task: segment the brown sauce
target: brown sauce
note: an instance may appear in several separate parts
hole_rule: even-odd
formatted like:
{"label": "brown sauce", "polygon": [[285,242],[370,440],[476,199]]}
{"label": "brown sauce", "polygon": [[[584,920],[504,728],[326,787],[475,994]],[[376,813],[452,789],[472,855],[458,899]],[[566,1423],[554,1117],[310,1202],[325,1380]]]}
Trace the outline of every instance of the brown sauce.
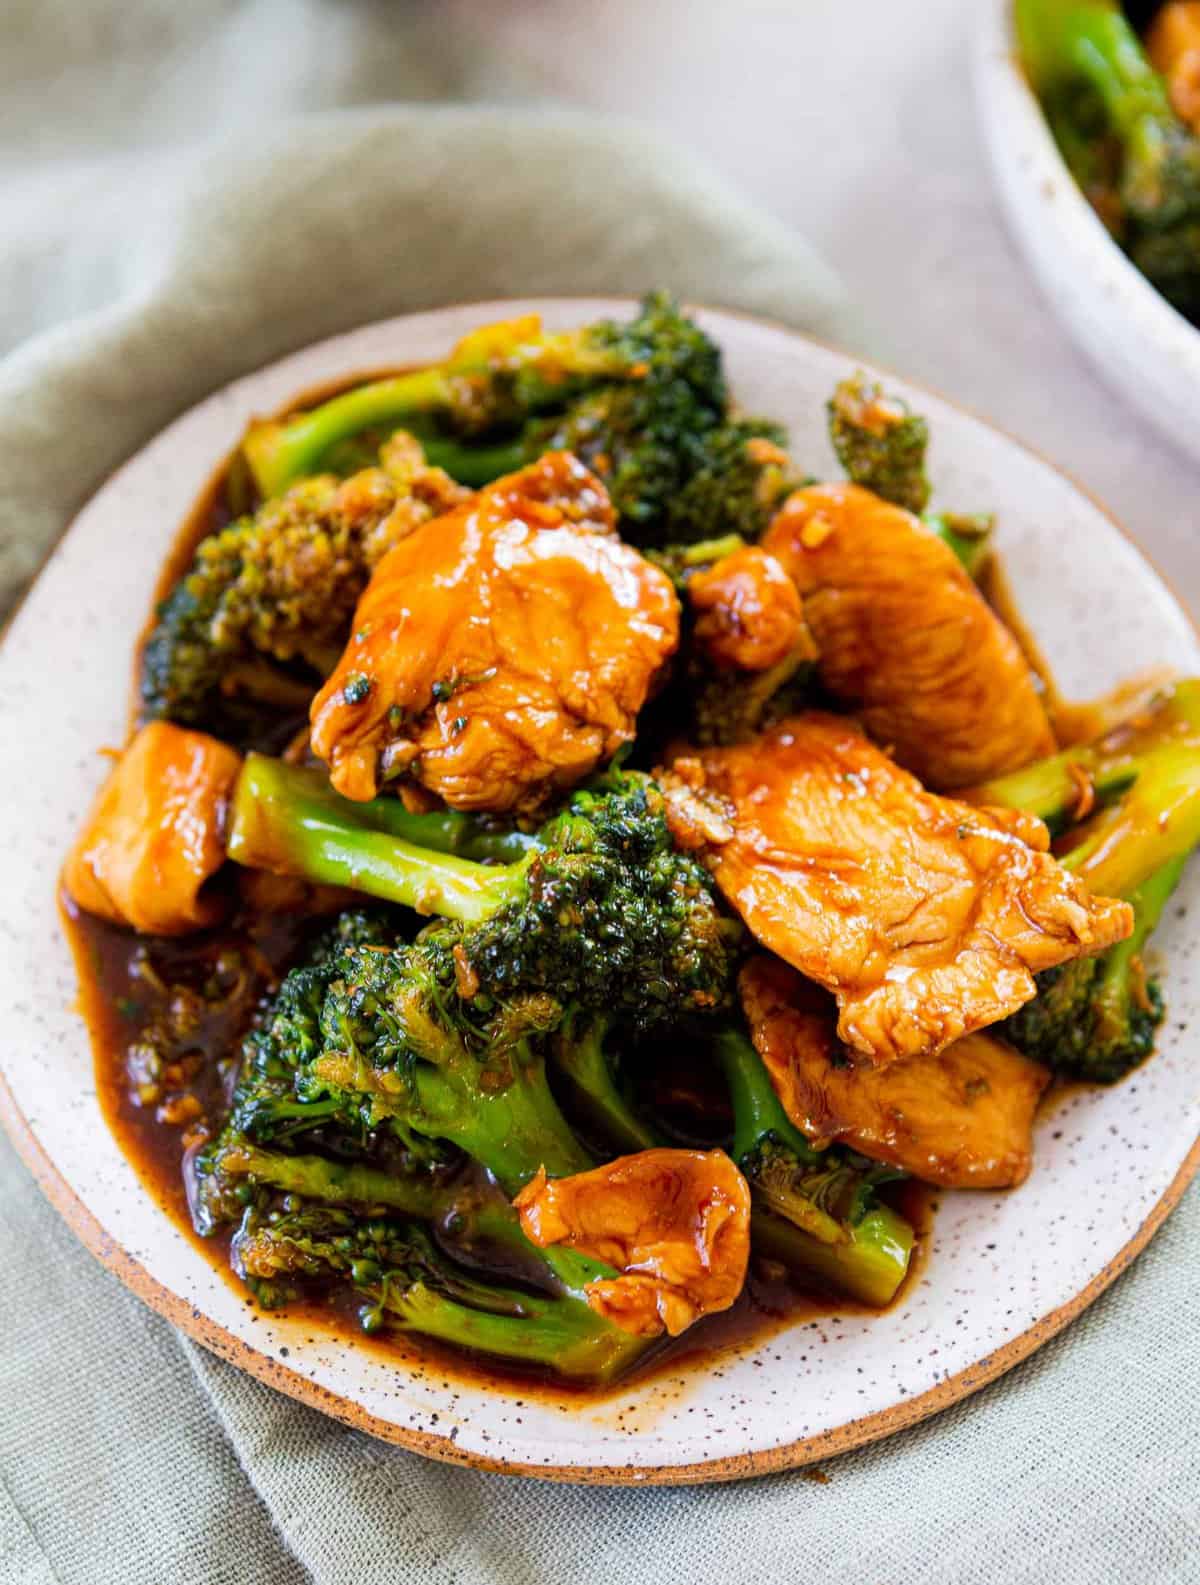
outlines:
{"label": "brown sauce", "polygon": [[[309,928],[281,916],[238,916],[228,928],[176,940],[153,940],[148,980],[145,942],[129,932],[85,914],[64,900],[61,913],[80,976],[80,1008],[92,1036],[97,1092],[105,1120],[148,1192],[181,1232],[240,1294],[245,1292],[229,1264],[229,1231],[206,1240],[196,1233],[189,1217],[183,1167],[187,1126],[162,1120],[160,1106],[170,1104],[170,1094],[139,1099],[127,1058],[160,1000],[154,981],[199,980],[221,952],[240,954],[248,982],[188,1040],[204,1058],[188,1085],[208,1118],[219,1121],[227,1103],[234,1055],[260,996],[296,953]],[[419,1360],[455,1379],[553,1399],[600,1401],[637,1381],[662,1378],[681,1369],[709,1369],[723,1356],[744,1351],[781,1329],[806,1321],[879,1312],[850,1299],[802,1291],[778,1267],[755,1263],[742,1296],[729,1311],[704,1319],[679,1339],[650,1354],[634,1373],[603,1389],[574,1387],[552,1378],[542,1379],[417,1338],[365,1337],[357,1320],[360,1301],[349,1286],[317,1301],[292,1305],[271,1314],[302,1323],[308,1331],[337,1335],[399,1363]],[[908,1275],[894,1303],[902,1302],[919,1276],[929,1240],[936,1192],[914,1182],[884,1190],[893,1205],[913,1223],[918,1236]]]}

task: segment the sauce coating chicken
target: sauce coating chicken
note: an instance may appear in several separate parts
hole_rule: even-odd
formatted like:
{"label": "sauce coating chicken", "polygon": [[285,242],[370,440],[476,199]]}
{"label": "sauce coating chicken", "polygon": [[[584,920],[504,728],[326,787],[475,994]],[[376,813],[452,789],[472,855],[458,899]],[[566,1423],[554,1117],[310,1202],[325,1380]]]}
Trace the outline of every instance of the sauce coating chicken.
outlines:
{"label": "sauce coating chicken", "polygon": [[977,807],[929,793],[844,718],[813,712],[791,718],[755,741],[676,760],[664,783],[671,832],[682,847],[697,849],[724,894],[762,944],[835,994],[840,1011],[839,1034],[846,1043],[879,1064],[938,1050],[968,1033],[1001,1019],[1035,995],[1034,974],[1078,956],[1102,950],[1131,933],[1133,913],[1126,903],[1095,896],[1048,854],[1048,832],[1040,820],[1017,811]]}
{"label": "sauce coating chicken", "polygon": [[1145,38],[1147,53],[1153,66],[1166,80],[1172,106],[1181,119],[1188,123],[1196,134],[1200,136],[1200,0],[1169,0],[1157,12]]}
{"label": "sauce coating chicken", "polygon": [[745,1180],[725,1152],[651,1148],[571,1177],[548,1179],[542,1169],[514,1200],[526,1236],[540,1247],[562,1242],[623,1272],[620,1277],[592,1282],[586,1290],[589,1306],[621,1328],[637,1336],[678,1335],[702,1316],[729,1308],[743,1289],[749,1254],[750,1193]]}
{"label": "sauce coating chicken", "polygon": [[1050,1079],[1049,1071],[997,1037],[975,1032],[936,1053],[917,1056],[880,1068],[846,1050],[837,1039],[835,1006],[827,994],[778,960],[762,956],[747,963],[739,979],[740,996],[755,1044],[790,1120],[820,1148],[839,1140],[869,1158],[901,1167],[923,1181],[953,1188],[1006,1188],[1023,1182],[1032,1165],[1032,1126],[1038,1102]]}
{"label": "sauce coating chicken", "polygon": [[988,606],[948,546],[914,515],[853,484],[827,484],[803,488],[789,498],[764,535],[763,548],[777,558],[796,584],[819,654],[818,675],[832,694],[857,710],[870,734],[893,751],[898,761],[934,787],[954,789],[1014,769],[1055,750],[1053,735],[1031,671],[1015,639]]}
{"label": "sauce coating chicken", "polygon": [[803,642],[808,660],[817,655],[804,620],[799,592],[779,561],[758,546],[747,545],[694,574],[687,585],[688,598],[696,614],[694,638],[715,664],[750,671],[767,670],[783,662]]}
{"label": "sauce coating chicken", "polygon": [[242,761],[236,751],[213,737],[158,720],[143,727],[119,759],[99,793],[63,870],[63,884],[69,896],[84,910],[148,934],[177,935],[214,924],[224,911],[224,900],[202,890],[225,860],[224,829],[228,801]]}
{"label": "sauce coating chicken", "polygon": [[569,453],[549,453],[531,466],[498,481],[463,506],[419,528],[383,557],[358,605],[351,641],[312,706],[312,748],[330,764],[333,786],[350,799],[370,799],[383,781],[402,778],[402,791],[416,784],[456,808],[498,810],[535,807],[548,793],[577,783],[632,738],[638,713],[658,672],[678,645],[679,605],[668,577],[615,536],[613,510],[601,483]]}

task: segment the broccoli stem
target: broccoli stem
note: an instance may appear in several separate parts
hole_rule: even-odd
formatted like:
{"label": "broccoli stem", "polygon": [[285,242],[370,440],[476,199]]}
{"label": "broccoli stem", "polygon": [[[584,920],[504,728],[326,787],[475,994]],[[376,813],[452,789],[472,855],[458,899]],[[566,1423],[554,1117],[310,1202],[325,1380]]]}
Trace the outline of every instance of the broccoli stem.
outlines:
{"label": "broccoli stem", "polygon": [[1167,903],[1178,885],[1187,861],[1186,853],[1168,862],[1125,897],[1134,910],[1134,929],[1129,937],[1112,948],[1103,956],[1091,998],[1095,1013],[1095,1033],[1104,1044],[1115,1039],[1128,1027],[1130,995],[1140,989],[1144,1006],[1148,1005],[1148,993],[1141,956],[1149,937],[1157,926]]}
{"label": "broccoli stem", "polygon": [[1087,82],[1100,98],[1116,131],[1124,137],[1141,136],[1148,120],[1172,117],[1164,82],[1151,66],[1138,38],[1116,0],[1016,0],[1016,18],[1023,59],[1040,91],[1077,78]]}
{"label": "broccoli stem", "polygon": [[[752,1234],[759,1251],[875,1306],[890,1303],[907,1272],[915,1237],[911,1224],[888,1207],[876,1204],[859,1209],[871,1184],[846,1163],[816,1149],[788,1119],[770,1077],[748,1037],[738,1029],[726,1028],[716,1037],[716,1049],[729,1085],[736,1119],[732,1155],[750,1184],[754,1198]],[[816,1198],[827,1191],[836,1205],[849,1202],[848,1212],[832,1215]]]}
{"label": "broccoli stem", "polygon": [[[519,416],[553,402],[569,379],[633,376],[622,354],[586,327],[577,332],[544,333],[525,322],[482,327],[464,338],[444,364],[374,380],[334,397],[311,410],[280,421],[262,421],[252,424],[242,442],[242,453],[264,498],[279,494],[297,479],[317,471],[329,449],[367,429],[425,428],[431,419],[452,413],[465,398],[469,408],[472,394],[463,385],[477,381],[485,390],[499,380],[518,377],[524,382]],[[450,461],[451,450],[444,448],[441,456]]]}
{"label": "broccoli stem", "polygon": [[909,1267],[914,1241],[914,1229],[904,1218],[886,1206],[876,1205],[847,1229],[848,1237],[844,1242],[826,1243],[769,1209],[756,1207],[751,1216],[752,1239],[757,1252],[794,1270],[812,1274],[829,1287],[877,1308],[885,1308],[893,1299]]}
{"label": "broccoli stem", "polygon": [[408,1330],[500,1359],[547,1368],[565,1377],[604,1384],[617,1376],[647,1349],[646,1340],[620,1330],[590,1309],[586,1301],[571,1297],[547,1298],[504,1290],[495,1291],[519,1306],[517,1315],[496,1314],[468,1307],[442,1295],[424,1283],[394,1290],[385,1284],[381,1304],[394,1326]]}
{"label": "broccoli stem", "polygon": [[379,1205],[417,1219],[428,1220],[435,1214],[436,1202],[432,1181],[424,1175],[400,1176],[358,1163],[341,1163],[313,1155],[288,1155],[266,1151],[241,1140],[219,1151],[214,1161],[215,1168],[229,1176],[246,1177],[276,1189],[335,1205]]}
{"label": "broccoli stem", "polygon": [[511,1198],[543,1167],[550,1176],[567,1176],[589,1170],[595,1162],[572,1133],[550,1091],[539,1059],[529,1058],[529,1069],[501,1089],[474,1095],[468,1107],[452,1078],[429,1064],[419,1064],[413,1076],[421,1106],[421,1132],[450,1140],[488,1169]]}
{"label": "broccoli stem", "polygon": [[522,438],[501,444],[471,446],[467,443],[432,435],[421,437],[427,463],[441,468],[459,483],[475,488],[480,488],[507,474],[515,472],[531,460],[529,443]]}
{"label": "broccoli stem", "polygon": [[769,1138],[773,1137],[788,1148],[806,1165],[821,1166],[824,1157],[790,1121],[783,1108],[767,1070],[750,1040],[737,1028],[725,1028],[716,1037],[715,1046],[729,1087],[735,1122],[732,1154],[737,1163],[749,1157]]}
{"label": "broccoli stem", "polygon": [[[361,805],[339,798],[318,774],[259,754],[248,755],[233,794],[227,846],[229,856],[247,867],[300,876],[317,883],[349,887],[384,900],[469,923],[478,923],[524,894],[529,856],[502,865],[484,865],[435,846],[439,843],[477,852],[512,853],[532,846],[520,833],[490,833],[467,817],[446,812],[430,816],[409,814],[397,800],[382,798]],[[420,834],[422,846],[410,841],[405,833]]]}
{"label": "broccoli stem", "polygon": [[940,512],[925,514],[923,520],[954,553],[971,578],[978,578],[991,554],[991,540],[992,520],[987,514],[960,514]]}
{"label": "broccoli stem", "polygon": [[635,1152],[652,1148],[662,1142],[656,1132],[638,1117],[615,1083],[605,1047],[613,1022],[602,1014],[589,1018],[577,1012],[569,1015],[551,1045],[551,1059],[557,1069],[567,1078],[576,1097],[604,1136],[621,1150]]}
{"label": "broccoli stem", "polygon": [[1038,815],[1055,836],[1073,824],[1082,789],[1088,784],[1097,804],[1104,805],[1127,790],[1136,779],[1137,769],[1129,755],[1106,758],[1094,745],[1067,749],[969,790],[965,795],[973,803],[996,805]]}
{"label": "broccoli stem", "polygon": [[448,367],[435,367],[374,381],[335,397],[308,412],[299,413],[284,421],[264,421],[251,425],[241,447],[262,497],[278,495],[297,479],[318,471],[322,457],[330,448],[365,429],[384,426],[401,427],[406,419],[423,417],[448,409],[454,400],[454,379]]}
{"label": "broccoli stem", "polygon": [[[1076,822],[1081,794],[1089,790],[1101,808],[1119,799],[1118,809],[1126,809],[1165,850],[1158,859],[1137,860],[1142,879],[1181,850],[1188,826],[1188,808],[1200,786],[1200,680],[1188,679],[1178,682],[1144,714],[1110,732],[1096,742],[1074,746],[974,788],[964,795],[975,803],[1000,805],[1038,815],[1056,835]],[[1140,840],[1130,845],[1141,853],[1145,844]]]}
{"label": "broccoli stem", "polygon": [[1063,864],[1081,877],[1096,893],[1130,899],[1159,871],[1183,862],[1200,840],[1200,755],[1195,744],[1168,744],[1148,752],[1141,760],[1136,778],[1119,802],[1101,813],[1087,825],[1084,839],[1061,859]]}

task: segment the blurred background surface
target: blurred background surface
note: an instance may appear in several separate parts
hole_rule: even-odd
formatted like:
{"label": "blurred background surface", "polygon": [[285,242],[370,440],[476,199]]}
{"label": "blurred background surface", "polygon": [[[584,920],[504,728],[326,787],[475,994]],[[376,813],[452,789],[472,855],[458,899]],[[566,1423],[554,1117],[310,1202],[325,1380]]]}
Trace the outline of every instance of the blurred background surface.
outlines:
{"label": "blurred background surface", "polygon": [[[1196,609],[1200,604],[1200,560],[1192,549],[1196,471],[1107,390],[1052,316],[1004,228],[977,127],[967,66],[977,0],[605,0],[188,0],[5,0],[4,48],[0,51],[0,180],[5,190],[5,248],[21,249],[21,210],[57,192],[61,242],[70,238],[98,205],[128,207],[131,225],[153,225],[156,156],[175,145],[221,135],[250,140],[268,122],[297,111],[402,99],[569,105],[633,118],[709,160],[747,196],[805,233],[840,273],[863,318],[863,349],[978,410],[1063,465],[1112,507]],[[40,228],[23,276],[39,282],[34,325],[18,289],[0,309],[0,348],[47,322],[102,303],[121,275],[121,258],[69,255],[55,292],[45,293],[45,271],[60,268],[54,241]]]}

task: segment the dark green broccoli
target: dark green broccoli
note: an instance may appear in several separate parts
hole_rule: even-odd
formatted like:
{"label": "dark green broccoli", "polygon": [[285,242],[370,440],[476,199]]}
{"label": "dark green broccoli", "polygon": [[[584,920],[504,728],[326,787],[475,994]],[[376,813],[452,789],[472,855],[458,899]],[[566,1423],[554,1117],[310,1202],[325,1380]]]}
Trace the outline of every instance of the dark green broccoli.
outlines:
{"label": "dark green broccoli", "polygon": [[216,727],[222,735],[243,743],[280,716],[302,717],[314,692],[337,661],[348,635],[356,603],[375,565],[395,540],[416,524],[450,507],[462,492],[426,464],[413,438],[398,433],[382,448],[377,466],[342,482],[328,474],[309,478],[201,541],[188,570],[161,604],[141,656],[141,712],[143,719],[164,718],[191,725]]}
{"label": "dark green broccoli", "polygon": [[[818,1151],[788,1120],[757,1052],[739,1025],[725,1020],[715,1032],[699,1026],[682,1034],[702,1052],[716,1051],[728,1083],[735,1128],[730,1153],[751,1187],[754,1247],[795,1273],[880,1307],[890,1302],[906,1272],[915,1236],[909,1223],[876,1199],[877,1188],[905,1175],[835,1147]],[[573,1018],[562,1025],[552,1049],[552,1063],[569,1079],[573,1096],[589,1120],[613,1146],[630,1153],[666,1143],[663,1132],[636,1107],[617,1075],[612,1047],[613,1020],[602,1014]]]}
{"label": "dark green broccoli", "polygon": [[1015,1045],[1059,1071],[1103,1082],[1115,1081],[1149,1054],[1164,1011],[1159,987],[1148,977],[1143,958],[1144,947],[1200,838],[1200,682],[1177,683],[1149,711],[1094,743],[1073,748],[975,789],[972,798],[1038,813],[1056,832],[1068,828],[1081,811],[1089,816],[1059,858],[1097,893],[1126,899],[1134,909],[1133,935],[1098,957],[1079,959],[1039,976],[1039,995],[1005,1023],[1005,1032]]}
{"label": "dark green broccoli", "polygon": [[1144,231],[1130,241],[1129,250],[1132,261],[1170,303],[1189,320],[1200,326],[1200,215],[1161,232]]}
{"label": "dark green broccoli", "polygon": [[577,794],[538,833],[530,850],[515,863],[483,865],[367,826],[363,812],[384,804],[357,805],[326,791],[315,793],[311,779],[282,762],[251,754],[245,762],[232,803],[228,852],[240,864],[344,886],[471,925],[456,945],[464,981],[496,996],[546,992],[561,1001],[619,1012],[644,1027],[662,1017],[718,1005],[726,999],[737,928],[716,909],[711,880],[700,864],[673,848],[660,791],[649,777],[617,770]]}
{"label": "dark green broccoli", "polygon": [[1194,315],[1200,305],[1200,140],[1173,111],[1165,82],[1152,67],[1118,0],[1017,0],[1016,19],[1022,58],[1068,166],[1104,221],[1150,280],[1183,312]]}
{"label": "dark green broccoli", "polygon": [[533,455],[545,449],[571,449],[594,469],[608,486],[624,537],[643,547],[693,543],[732,533],[756,539],[795,482],[785,450],[786,432],[765,420],[723,420],[719,409],[702,408],[688,391],[646,382],[639,386],[608,387],[580,401],[553,427],[528,437]]}
{"label": "dark green broccoli", "polygon": [[[515,1193],[542,1164],[555,1176],[586,1170],[593,1163],[563,1119],[547,1085],[539,1038],[555,1029],[563,1016],[560,1004],[548,993],[520,991],[505,997],[461,990],[463,927],[447,922],[431,926],[415,941],[384,950],[368,945],[343,955],[321,1006],[316,1049],[296,1067],[286,1117],[289,1125],[309,1106],[318,1126],[332,1113],[342,1127],[369,1135],[385,1129],[403,1140],[448,1141],[490,1170],[508,1193]],[[275,1117],[269,1104],[248,1111],[235,1105],[229,1122],[253,1141],[276,1135]]]}
{"label": "dark green broccoli", "polygon": [[[646,1349],[646,1341],[622,1332],[590,1309],[583,1290],[588,1282],[614,1273],[569,1251],[546,1251],[539,1261],[546,1285],[543,1292],[483,1281],[448,1256],[421,1227],[380,1214],[365,1216],[338,1206],[304,1202],[292,1197],[286,1205],[250,1205],[234,1237],[231,1253],[235,1267],[266,1307],[285,1303],[314,1285],[348,1284],[360,1300],[359,1319],[365,1331],[413,1332],[512,1363],[550,1369],[567,1378],[604,1382],[620,1372]],[[521,1255],[533,1256],[513,1219],[504,1230]],[[493,1215],[492,1232],[502,1231],[502,1221]]]}
{"label": "dark green broccoli", "polygon": [[730,1153],[751,1186],[753,1199],[752,1236],[758,1251],[868,1303],[882,1307],[891,1301],[908,1269],[915,1236],[910,1223],[875,1198],[878,1186],[905,1176],[896,1169],[872,1163],[839,1148],[817,1150],[789,1121],[765,1067],[744,1031],[731,1023],[717,1034],[716,1047],[730,1090],[734,1116],[734,1138]]}
{"label": "dark green broccoli", "polygon": [[[412,1330],[511,1360],[542,1363],[566,1375],[601,1379],[627,1364],[646,1346],[589,1311],[583,1289],[589,1281],[616,1274],[561,1247],[538,1252],[525,1239],[507,1198],[543,1165],[556,1174],[587,1170],[593,1159],[570,1131],[547,1086],[538,1040],[561,1017],[558,1005],[547,995],[463,995],[456,954],[462,927],[439,922],[411,943],[397,939],[396,923],[380,916],[346,915],[287,976],[245,1047],[233,1105],[220,1135],[201,1151],[190,1172],[190,1207],[201,1234],[236,1225],[233,1258],[263,1303],[281,1303],[295,1293],[295,1280],[349,1283],[362,1295],[364,1324]],[[508,1273],[500,1287],[459,1270],[457,1262]],[[481,1184],[462,1172],[460,1150],[490,1172]],[[525,1295],[507,1286],[512,1279],[530,1282],[536,1291]],[[446,1254],[412,1223],[432,1228]]]}
{"label": "dark green broccoli", "polygon": [[718,347],[665,293],[653,293],[629,323],[602,321],[573,332],[542,336],[526,324],[486,327],[461,343],[445,366],[368,384],[285,422],[254,425],[243,446],[261,490],[274,491],[315,466],[349,466],[362,457],[355,435],[366,427],[376,439],[390,425],[405,424],[421,435],[428,457],[464,484],[479,487],[558,448],[573,451],[606,481],[626,539],[643,546],[700,539],[717,532],[760,533],[789,485],[784,431],[774,424],[731,418]]}
{"label": "dark green broccoli", "polygon": [[840,382],[828,404],[830,439],[839,461],[851,481],[918,515],[924,512],[931,494],[924,466],[929,434],[925,419],[911,412],[903,401],[884,392],[882,387],[861,372]]}
{"label": "dark green broccoli", "polygon": [[[462,339],[445,364],[368,383],[286,420],[253,424],[242,448],[262,495],[273,495],[320,467],[331,448],[366,429],[406,427],[429,439],[431,454],[470,484],[481,484],[521,463],[529,440],[517,432],[543,415],[562,414],[574,400],[601,387],[628,390],[634,406],[654,415],[656,430],[701,420],[708,428],[722,416],[728,403],[718,347],[662,292],[647,295],[637,315],[626,324],[603,320],[569,332],[544,333],[535,318],[482,327]],[[505,447],[476,456],[462,441],[509,429]],[[547,434],[553,423],[538,426]],[[550,447],[545,439],[536,454]]]}

